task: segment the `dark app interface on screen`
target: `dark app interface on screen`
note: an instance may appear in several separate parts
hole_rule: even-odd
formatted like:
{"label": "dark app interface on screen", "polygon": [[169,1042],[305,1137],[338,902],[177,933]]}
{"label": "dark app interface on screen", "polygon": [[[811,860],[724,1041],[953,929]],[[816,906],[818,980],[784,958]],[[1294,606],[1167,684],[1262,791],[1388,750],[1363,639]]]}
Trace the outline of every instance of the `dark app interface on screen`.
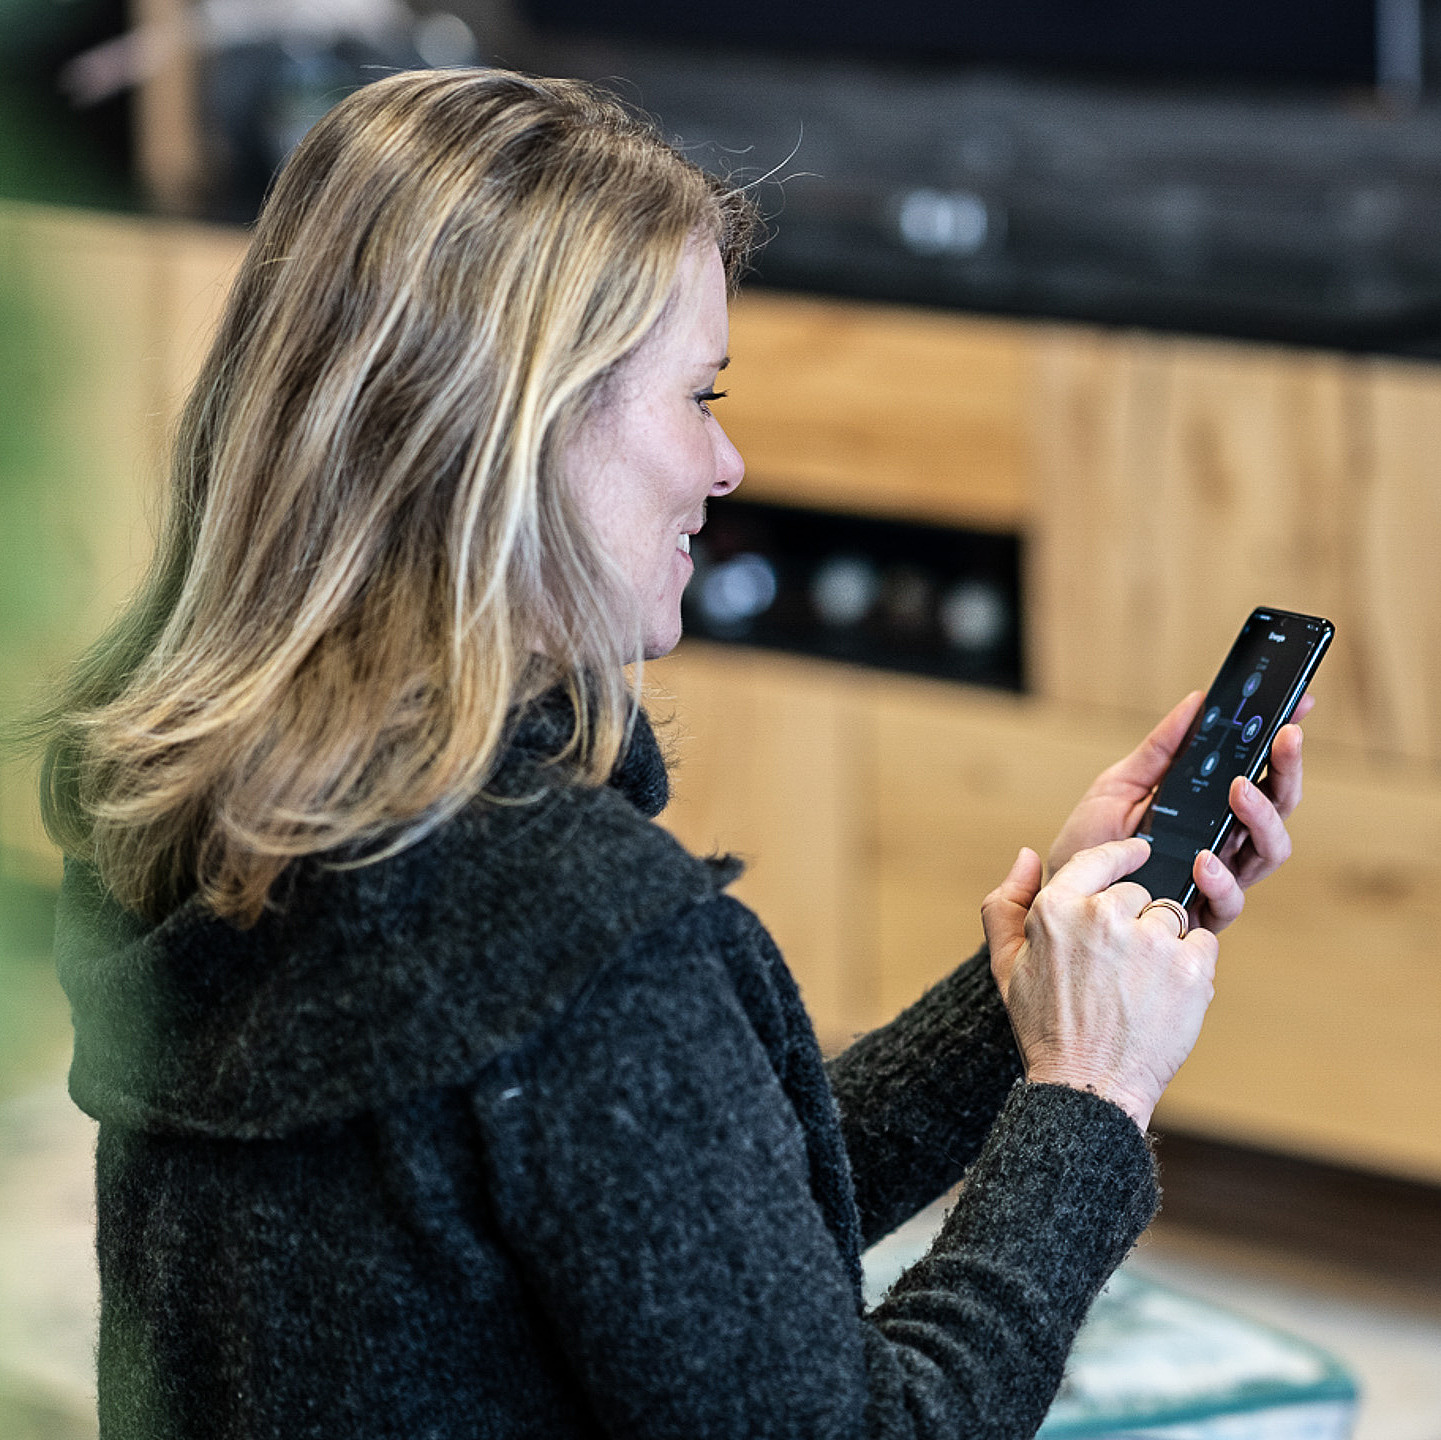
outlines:
{"label": "dark app interface on screen", "polygon": [[1257,612],[1245,626],[1209,692],[1188,739],[1162,783],[1137,833],[1151,841],[1154,855],[1132,877],[1156,895],[1180,898],[1190,883],[1190,873],[1197,853],[1212,846],[1229,812],[1229,790],[1236,775],[1252,774],[1279,726],[1278,719],[1296,695],[1296,687],[1323,638],[1323,622],[1306,617]]}

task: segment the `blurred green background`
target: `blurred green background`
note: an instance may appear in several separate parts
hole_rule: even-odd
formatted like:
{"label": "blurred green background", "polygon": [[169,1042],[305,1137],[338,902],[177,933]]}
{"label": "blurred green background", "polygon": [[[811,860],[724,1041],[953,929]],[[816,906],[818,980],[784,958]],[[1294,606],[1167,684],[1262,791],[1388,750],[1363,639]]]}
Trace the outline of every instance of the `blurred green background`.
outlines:
{"label": "blurred green background", "polygon": [[60,864],[37,822],[36,756],[17,748],[16,725],[46,703],[64,666],[101,628],[130,586],[147,545],[142,517],[154,480],[157,309],[163,302],[155,237],[134,217],[141,203],[131,156],[131,100],[127,94],[82,111],[72,106],[56,83],[62,66],[77,53],[122,33],[129,21],[124,0],[0,0],[0,1440],[94,1440],[90,1349],[95,1301],[93,1266],[88,1263],[88,1126],[62,1092],[71,1039],[67,1004],[53,972],[53,929]]}
{"label": "blurred green background", "polygon": [[[63,528],[55,525],[54,502],[65,490],[66,446],[58,402],[69,357],[67,338],[37,300],[13,228],[0,225],[0,661],[0,723],[9,729],[26,708],[44,699],[43,677],[77,608]],[[50,964],[54,893],[29,856],[17,854],[12,839],[16,815],[32,803],[24,790],[34,769],[11,755],[0,771],[0,816],[5,822],[0,845],[0,1096],[11,1094],[38,1068],[51,1063],[69,1028]]]}
{"label": "blurred green background", "polygon": [[130,158],[131,98],[127,92],[92,108],[77,109],[61,91],[57,78],[66,62],[76,55],[123,32],[128,24],[124,0],[0,0],[0,197],[131,210],[140,203]]}
{"label": "blurred green background", "polygon": [[[66,373],[74,368],[75,353],[61,318],[46,312],[13,225],[0,223],[0,727],[9,727],[24,710],[44,699],[43,676],[65,652],[64,631],[73,623],[79,603],[71,545],[56,506],[66,494],[70,449],[60,408]],[[32,803],[33,765],[11,754],[0,767],[0,935],[0,1105],[57,1078],[63,1068],[70,1040],[67,1008],[52,969],[55,886],[32,849],[21,851],[12,841]],[[54,1399],[6,1366],[0,1366],[0,1435],[9,1440],[79,1440],[94,1433],[91,1417]],[[0,1155],[0,1182],[16,1159]]]}

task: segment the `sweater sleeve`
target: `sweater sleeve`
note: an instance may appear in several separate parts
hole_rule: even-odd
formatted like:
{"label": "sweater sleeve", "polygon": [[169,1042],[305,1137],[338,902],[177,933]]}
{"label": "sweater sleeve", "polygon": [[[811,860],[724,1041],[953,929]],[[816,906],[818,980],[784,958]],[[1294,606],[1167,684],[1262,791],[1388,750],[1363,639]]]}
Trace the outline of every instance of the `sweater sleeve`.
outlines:
{"label": "sweater sleeve", "polygon": [[842,1130],[853,1173],[864,1245],[872,1244],[948,1189],[975,1159],[1022,1068],[1008,1017],[989,971],[989,952],[983,948],[888,1024],[863,1037],[828,1063],[827,1070],[842,1117]]}
{"label": "sweater sleeve", "polygon": [[1141,1134],[1120,1110],[1095,1097],[1054,1087],[1019,1085],[1012,1091],[953,1214],[930,1251],[871,1316],[863,1316],[847,1266],[811,1190],[804,1134],[703,925],[632,942],[571,1011],[475,1095],[497,1221],[602,1432],[644,1440],[708,1437],[979,1437],[1021,1440],[1035,1431],[1059,1383],[1065,1354],[1093,1296],[1148,1221],[1156,1198],[1150,1158]]}

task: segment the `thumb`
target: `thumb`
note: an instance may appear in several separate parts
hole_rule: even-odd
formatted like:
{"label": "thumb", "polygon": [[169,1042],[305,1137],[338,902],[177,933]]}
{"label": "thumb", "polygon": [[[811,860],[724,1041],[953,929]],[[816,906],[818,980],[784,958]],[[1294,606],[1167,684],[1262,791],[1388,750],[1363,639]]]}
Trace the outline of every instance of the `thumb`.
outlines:
{"label": "thumb", "polygon": [[1029,848],[1022,848],[1006,877],[982,902],[982,920],[992,959],[992,968],[1004,995],[1012,966],[1025,938],[1024,926],[1028,911],[1041,886],[1042,868],[1038,854]]}
{"label": "thumb", "polygon": [[1198,690],[1190,693],[1175,705],[1157,724],[1134,751],[1114,767],[1125,781],[1143,791],[1149,791],[1161,782],[1185,738],[1204,701],[1204,693]]}

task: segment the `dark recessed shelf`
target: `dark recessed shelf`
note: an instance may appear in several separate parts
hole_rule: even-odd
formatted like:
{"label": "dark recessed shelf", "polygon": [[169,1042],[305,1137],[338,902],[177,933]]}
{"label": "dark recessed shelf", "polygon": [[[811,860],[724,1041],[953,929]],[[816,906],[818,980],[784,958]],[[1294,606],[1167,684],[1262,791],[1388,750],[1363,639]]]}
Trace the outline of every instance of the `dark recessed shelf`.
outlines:
{"label": "dark recessed shelf", "polygon": [[685,597],[687,632],[715,640],[754,645],[871,666],[1017,690],[1025,686],[1020,619],[1020,540],[1014,536],[730,500],[713,503],[707,524],[692,546],[697,570]]}

